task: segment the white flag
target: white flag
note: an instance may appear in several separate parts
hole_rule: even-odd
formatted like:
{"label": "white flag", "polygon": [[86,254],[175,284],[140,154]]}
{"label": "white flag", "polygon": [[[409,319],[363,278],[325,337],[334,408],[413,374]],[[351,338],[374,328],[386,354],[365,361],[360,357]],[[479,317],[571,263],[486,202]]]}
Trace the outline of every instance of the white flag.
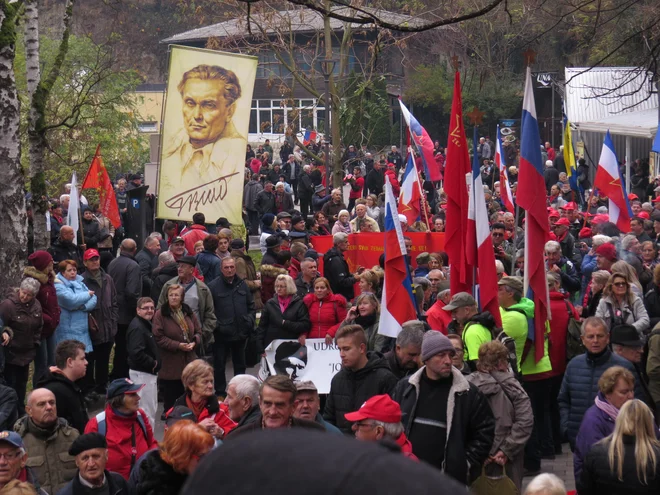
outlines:
{"label": "white flag", "polygon": [[77,234],[80,227],[79,220],[79,213],[80,203],[78,194],[76,173],[73,172],[71,183],[71,188],[69,206],[67,217],[67,224],[73,229],[74,233],[73,243],[77,245]]}

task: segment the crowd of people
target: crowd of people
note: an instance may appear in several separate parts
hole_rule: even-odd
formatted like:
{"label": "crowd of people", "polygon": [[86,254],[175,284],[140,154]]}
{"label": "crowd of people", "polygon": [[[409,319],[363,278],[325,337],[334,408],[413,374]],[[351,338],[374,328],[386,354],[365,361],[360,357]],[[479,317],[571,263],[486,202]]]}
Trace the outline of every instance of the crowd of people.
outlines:
{"label": "crowd of people", "polygon": [[[53,205],[50,250],[31,252],[21,284],[1,301],[0,392],[0,493],[126,494],[179,493],[186,483],[195,487],[197,466],[208,453],[211,460],[241,446],[259,430],[290,428],[296,437],[314,439],[347,436],[383,445],[411,461],[429,466],[462,485],[477,487],[483,478],[506,475],[519,493],[525,476],[537,476],[526,489],[531,494],[566,493],[560,480],[541,473],[541,460],[561,455],[567,443],[574,457],[574,475],[579,495],[660,492],[660,258],[660,187],[648,180],[648,164],[635,163],[635,193],[629,197],[634,215],[629,232],[622,232],[609,220],[607,199],[596,192],[588,197],[571,188],[561,154],[546,143],[546,187],[550,240],[545,246],[551,315],[543,343],[531,340],[535,304],[523,292],[525,223],[504,208],[492,141],[483,137],[478,147],[497,268],[501,326],[469,293],[449,291],[450,260],[444,251],[407,256],[419,318],[405,323],[395,339],[379,333],[384,264],[349,269],[349,234],[384,231],[383,184],[387,175],[396,195],[405,159],[395,146],[381,155],[351,146],[341,152],[346,169],[345,188],[327,190],[319,163],[285,142],[273,164],[271,143],[247,151],[243,202],[247,238],[237,238],[225,218],[210,224],[201,212],[188,224],[168,220],[139,246],[110,227],[95,205],[85,204],[82,227],[86,244],[74,244],[75,231],[65,223],[68,195]],[[315,383],[274,374],[262,382],[248,373],[275,339],[295,340],[304,345],[308,338],[323,339],[338,350],[342,367],[333,377],[329,394],[320,394]],[[423,180],[425,217],[411,225],[400,215],[403,233],[421,231],[444,232],[446,196],[441,184]],[[140,187],[140,175],[118,180],[116,196],[123,215],[126,187]],[[332,236],[332,248],[323,253],[314,249],[315,236]],[[515,202],[517,168],[512,164],[507,175]],[[258,240],[261,263],[248,253],[250,238]],[[159,422],[166,426],[163,441],[158,443],[153,431]],[[436,162],[445,169],[444,150],[436,143]],[[506,157],[515,164],[515,148],[506,146]],[[534,346],[543,346],[542,359],[535,358]],[[229,381],[226,372],[230,360],[234,371]],[[322,142],[311,145],[322,156]]]}

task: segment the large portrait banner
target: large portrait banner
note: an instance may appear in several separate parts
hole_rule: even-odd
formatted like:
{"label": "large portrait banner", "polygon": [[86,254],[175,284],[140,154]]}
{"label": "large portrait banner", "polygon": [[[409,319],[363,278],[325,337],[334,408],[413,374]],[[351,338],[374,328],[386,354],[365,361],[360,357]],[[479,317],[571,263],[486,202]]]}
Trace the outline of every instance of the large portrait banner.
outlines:
{"label": "large portrait banner", "polygon": [[173,46],[171,49],[166,101],[164,111],[158,184],[157,218],[191,221],[194,213],[203,212],[209,223],[225,216],[233,225],[242,223],[242,200],[244,179],[245,154],[252,96],[257,68],[257,57],[187,47]]}

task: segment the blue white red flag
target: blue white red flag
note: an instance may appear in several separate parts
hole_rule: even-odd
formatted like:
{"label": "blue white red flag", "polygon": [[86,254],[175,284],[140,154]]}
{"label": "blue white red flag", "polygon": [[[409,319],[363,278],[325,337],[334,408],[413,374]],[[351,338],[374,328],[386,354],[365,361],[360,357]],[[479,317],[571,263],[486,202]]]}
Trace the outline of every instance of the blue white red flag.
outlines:
{"label": "blue white red flag", "polygon": [[495,162],[498,167],[500,175],[500,196],[506,210],[514,214],[515,214],[515,208],[513,203],[513,199],[508,178],[508,172],[506,162],[502,152],[502,144],[499,124],[497,127],[495,158]]}
{"label": "blue white red flag", "polygon": [[417,319],[415,300],[412,290],[412,281],[406,256],[407,252],[397,210],[396,200],[388,177],[386,175],[385,190],[385,260],[383,289],[378,333],[389,337],[396,338],[401,330],[402,324],[407,321]]}
{"label": "blue white red flag", "polygon": [[489,310],[501,328],[501,321],[498,297],[498,281],[495,263],[494,249],[490,232],[488,215],[477,150],[478,135],[476,126],[474,132],[474,151],[472,163],[471,184],[469,193],[468,226],[468,233],[466,241],[468,264],[477,268],[477,276],[474,294],[482,311]]}
{"label": "blue white red flag", "polygon": [[412,150],[409,148],[407,163],[402,179],[398,207],[398,212],[406,216],[408,224],[410,225],[419,220],[422,209],[421,204],[421,188],[419,183],[418,176],[414,161]]}
{"label": "blue white red flag", "polygon": [[620,231],[625,233],[630,231],[630,222],[632,217],[632,213],[628,199],[620,176],[618,160],[610,134],[608,130],[605,137],[601,154],[593,186],[603,192],[609,199],[609,206],[608,211],[610,221],[616,224]]}
{"label": "blue white red flag", "polygon": [[313,142],[315,142],[317,135],[316,131],[310,130],[306,130],[304,136],[303,140],[303,144],[306,146]]}
{"label": "blue white red flag", "polygon": [[403,117],[410,131],[410,136],[416,147],[423,163],[427,180],[438,181],[442,179],[442,175],[439,167],[434,157],[433,150],[434,152],[433,142],[425,129],[410,112],[399,97],[399,101]]}
{"label": "blue white red flag", "polygon": [[540,150],[540,140],[530,68],[528,66],[527,70],[522,113],[519,180],[518,185],[517,204],[526,211],[526,220],[524,254],[524,288],[526,296],[534,302],[535,308],[533,323],[529,329],[528,337],[534,344],[534,353],[536,363],[544,356],[544,341],[546,329],[546,321],[549,315],[549,296],[547,286],[544,252],[545,243],[549,238],[549,234],[544,175],[544,167]]}

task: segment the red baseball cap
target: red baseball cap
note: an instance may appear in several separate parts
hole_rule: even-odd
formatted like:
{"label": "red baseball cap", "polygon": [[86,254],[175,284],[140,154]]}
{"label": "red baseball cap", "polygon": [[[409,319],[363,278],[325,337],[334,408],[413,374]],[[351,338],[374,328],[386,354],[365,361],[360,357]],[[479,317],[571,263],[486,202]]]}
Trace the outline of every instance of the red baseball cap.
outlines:
{"label": "red baseball cap", "polygon": [[599,224],[609,222],[609,216],[604,214],[596,214],[591,221],[592,224]]}
{"label": "red baseball cap", "polygon": [[89,249],[85,251],[83,258],[84,262],[94,257],[100,257],[100,256],[99,252],[95,249]]}
{"label": "red baseball cap", "polygon": [[549,208],[548,210],[548,214],[549,218],[559,218],[560,216],[559,212],[556,210],[552,208]]}
{"label": "red baseball cap", "polygon": [[560,226],[565,226],[569,227],[570,225],[570,223],[568,219],[566,218],[560,218],[555,222],[555,226],[559,225]]}
{"label": "red baseball cap", "polygon": [[372,419],[386,423],[397,423],[401,421],[402,416],[399,404],[391,399],[388,394],[373,396],[364,403],[359,410],[354,412],[345,414],[346,420],[354,422],[366,419]]}
{"label": "red baseball cap", "polygon": [[651,201],[654,203],[660,202],[660,196],[655,198]]}
{"label": "red baseball cap", "polygon": [[646,211],[642,211],[637,214],[637,215],[639,218],[646,219],[650,219],[650,216],[648,212]]}
{"label": "red baseball cap", "polygon": [[637,200],[639,199],[638,195],[634,194],[635,193],[632,193],[628,194],[628,200],[632,201],[633,200]]}
{"label": "red baseball cap", "polygon": [[592,236],[592,230],[586,226],[579,231],[579,237],[580,239],[584,238],[588,238]]}
{"label": "red baseball cap", "polygon": [[567,210],[577,210],[575,202],[569,202],[564,205],[560,207],[560,209]]}

